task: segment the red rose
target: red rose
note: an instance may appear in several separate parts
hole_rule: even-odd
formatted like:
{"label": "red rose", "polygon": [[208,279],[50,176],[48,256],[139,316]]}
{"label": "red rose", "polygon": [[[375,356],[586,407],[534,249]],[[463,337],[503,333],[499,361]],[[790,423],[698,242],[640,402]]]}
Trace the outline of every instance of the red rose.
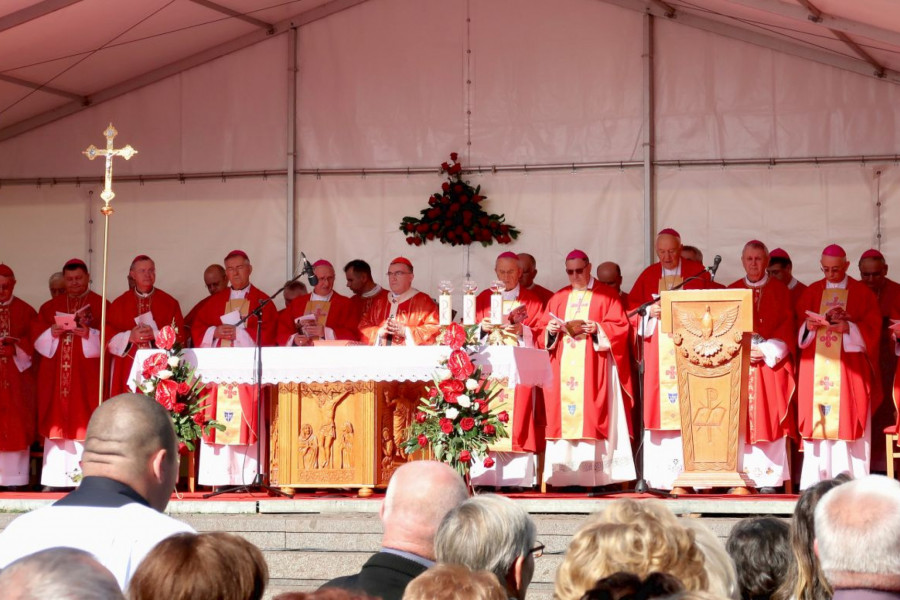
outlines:
{"label": "red rose", "polygon": [[470,417],[464,417],[460,422],[460,426],[463,431],[470,431],[475,425],[475,420]]}
{"label": "red rose", "polygon": [[469,234],[464,232],[462,235],[462,240],[464,244],[470,244],[472,240],[470,235]]}
{"label": "red rose", "polygon": [[458,153],[454,152],[453,151],[450,155],[450,157],[453,162],[457,162],[458,158]]}
{"label": "red rose", "polygon": [[444,182],[442,185],[442,190],[445,192],[449,191],[450,187],[450,186],[449,182]]}
{"label": "red rose", "polygon": [[177,402],[173,404],[172,410],[177,413],[182,413],[186,408],[186,404],[182,403],[177,403]]}
{"label": "red rose", "polygon": [[452,241],[456,239],[456,235],[455,232],[451,231],[449,231],[448,233],[447,231],[446,237],[447,239]]}
{"label": "red rose", "polygon": [[432,231],[438,231],[440,228],[440,224],[438,223],[433,223],[431,227]]}
{"label": "red rose", "polygon": [[457,164],[453,165],[448,171],[449,174],[454,175],[458,174],[460,173],[462,169],[461,165],[457,163]]}
{"label": "red rose", "polygon": [[414,237],[408,237],[407,236],[406,241],[409,245],[413,245],[415,241],[416,238]]}
{"label": "red rose", "polygon": [[415,412],[415,420],[416,422],[421,424],[425,422],[427,418],[427,414],[420,411]]}
{"label": "red rose", "polygon": [[420,434],[417,438],[418,442],[420,446],[424,447],[428,445],[428,439],[426,435],[424,434]]}
{"label": "red rose", "polygon": [[433,208],[426,212],[428,218],[433,219],[440,215],[441,210],[437,208]]}
{"label": "red rose", "polygon": [[460,350],[466,341],[466,333],[464,328],[458,323],[454,322],[447,327],[443,335],[443,343],[449,346],[454,350]]}
{"label": "red rose", "polygon": [[427,397],[430,399],[434,399],[438,394],[438,389],[434,387],[430,387],[429,389],[428,387]]}
{"label": "red rose", "polygon": [[461,381],[453,379],[448,379],[439,383],[440,390],[443,395],[446,402],[453,404],[457,404],[457,396],[461,394],[465,389],[464,385]]}
{"label": "red rose", "polygon": [[418,233],[424,233],[428,231],[429,227],[429,225],[425,223],[420,223],[416,228]]}
{"label": "red rose", "polygon": [[195,413],[192,418],[195,423],[201,426],[202,426],[206,423],[206,419],[204,414],[203,411],[202,411]]}
{"label": "red rose", "polygon": [[179,442],[178,447],[178,452],[180,455],[184,455],[188,454],[189,450],[187,446],[184,442]]}
{"label": "red rose", "polygon": [[459,457],[460,462],[467,463],[471,460],[471,456],[469,451],[467,450],[463,450],[459,453]]}
{"label": "red rose", "polygon": [[504,224],[500,226],[500,230],[501,234],[505,234],[508,233],[509,229],[509,226],[505,224]]}
{"label": "red rose", "polygon": [[485,457],[484,464],[483,462],[485,468],[489,468],[493,466],[494,466],[495,462],[491,457],[487,457],[486,459]]}
{"label": "red rose", "polygon": [[509,416],[507,411],[501,411],[497,416],[498,421],[502,423],[507,423],[509,420]]}
{"label": "red rose", "polygon": [[422,239],[417,237],[414,241],[414,245],[419,246],[422,244]]}
{"label": "red rose", "polygon": [[157,384],[155,396],[155,399],[168,410],[172,410],[175,403],[175,399],[177,391],[177,385],[174,381],[168,380],[160,380]]}
{"label": "red rose", "polygon": [[493,435],[497,432],[494,426],[490,424],[485,424],[483,427],[483,431],[485,435]]}
{"label": "red rose", "polygon": [[435,234],[431,232],[430,232],[426,235],[426,239],[430,241],[435,239]]}
{"label": "red rose", "polygon": [[430,197],[428,201],[428,203],[431,207],[432,206],[436,205],[439,200],[439,196],[438,198],[432,197]]}
{"label": "red rose", "polygon": [[466,352],[462,350],[454,350],[450,355],[448,359],[448,368],[451,372],[453,377],[460,381],[465,381],[474,372],[475,368]]}
{"label": "red rose", "polygon": [[186,382],[180,382],[177,386],[177,394],[181,395],[185,395],[189,393],[191,389],[191,385]]}
{"label": "red rose", "polygon": [[164,353],[160,352],[152,355],[145,360],[142,366],[142,375],[146,380],[156,376],[159,372],[168,368],[168,356]]}
{"label": "red rose", "polygon": [[442,432],[449,435],[453,430],[453,422],[446,418],[442,418],[439,422],[439,425]]}
{"label": "red rose", "polygon": [[449,163],[447,162],[443,162],[441,165],[441,169],[444,171],[448,171],[450,167]]}
{"label": "red rose", "polygon": [[176,336],[174,329],[168,325],[158,331],[155,335],[156,346],[160,349],[167,350],[171,350],[175,342]]}
{"label": "red rose", "polygon": [[457,194],[462,193],[464,188],[463,187],[461,184],[456,184],[453,189]]}
{"label": "red rose", "polygon": [[488,227],[489,225],[489,221],[488,217],[480,217],[479,220],[480,225],[484,227]]}
{"label": "red rose", "polygon": [[472,196],[472,201],[475,203],[479,203],[483,198],[481,195],[477,194],[476,194]]}

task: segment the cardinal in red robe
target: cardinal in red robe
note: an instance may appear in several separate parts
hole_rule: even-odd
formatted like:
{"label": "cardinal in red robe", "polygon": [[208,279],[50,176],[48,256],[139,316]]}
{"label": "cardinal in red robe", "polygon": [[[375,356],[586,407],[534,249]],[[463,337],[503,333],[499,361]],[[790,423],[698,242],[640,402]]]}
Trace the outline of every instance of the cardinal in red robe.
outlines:
{"label": "cardinal in red robe", "polygon": [[308,345],[317,340],[338,340],[357,341],[359,336],[357,327],[359,319],[357,310],[348,298],[334,291],[335,271],[331,263],[325,260],[318,260],[312,266],[317,281],[312,292],[295,298],[280,316],[277,335],[278,345]]}
{"label": "cardinal in red robe", "polygon": [[428,295],[413,288],[414,270],[411,261],[404,257],[398,257],[391,262],[388,269],[388,275],[390,294],[374,301],[369,310],[360,320],[359,329],[363,340],[370,345],[433,345],[440,331],[437,305]]}
{"label": "cardinal in red robe", "polygon": [[36,437],[36,414],[34,381],[31,367],[33,350],[30,332],[31,323],[38,315],[31,306],[13,295],[16,282],[13,270],[5,264],[0,264],[0,486],[16,486],[27,485],[29,480],[29,447]]}
{"label": "cardinal in red robe", "polygon": [[155,288],[156,273],[154,260],[145,255],[140,255],[133,260],[129,273],[136,285],[113,301],[107,315],[108,348],[112,357],[108,398],[128,391],[128,378],[131,371],[135,355],[138,349],[155,348],[155,332],[168,324],[176,330],[176,342],[183,346],[188,336],[178,301],[164,291]]}

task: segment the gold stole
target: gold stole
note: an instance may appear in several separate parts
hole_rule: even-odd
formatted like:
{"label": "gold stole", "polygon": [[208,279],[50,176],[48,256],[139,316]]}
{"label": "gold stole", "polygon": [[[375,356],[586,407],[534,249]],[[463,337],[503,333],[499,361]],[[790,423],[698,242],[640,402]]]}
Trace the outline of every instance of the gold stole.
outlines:
{"label": "gold stole", "polygon": [[[249,311],[249,301],[246,297],[241,299],[229,299],[225,306],[224,314],[228,314],[236,310],[240,312],[241,318],[246,317]],[[232,347],[234,343],[230,340],[219,340],[219,347]]]}
{"label": "gold stole", "polygon": [[[507,332],[498,327],[492,331],[487,340],[488,345],[499,345],[518,346],[518,337],[516,334]],[[512,311],[521,305],[517,298],[510,300],[503,300],[501,309],[503,317],[508,316]]]}
{"label": "gold stole", "polygon": [[[560,439],[582,439],[584,435],[584,413],[585,393],[584,386],[586,345],[593,342],[590,335],[582,334],[575,339],[562,331],[558,334],[564,337],[557,342],[561,344],[560,353],[560,388],[561,432]],[[592,298],[592,290],[573,290],[568,296],[564,320],[568,322],[574,320],[587,320]]]}
{"label": "gold stole", "polygon": [[311,314],[315,316],[317,325],[325,326],[331,305],[330,301],[317,301],[311,300],[307,302],[304,315],[309,315]]}
{"label": "gold stole", "polygon": [[[658,367],[659,395],[658,399],[660,420],[659,430],[680,430],[681,426],[676,362],[674,342],[670,335],[662,333],[658,323],[656,335],[658,340]],[[682,283],[682,276],[668,277],[664,276],[659,280],[659,293],[666,291]]]}
{"label": "gold stole", "polygon": [[[492,402],[492,410],[495,414],[505,410],[509,416],[510,436],[499,439],[488,447],[491,451],[512,452],[512,428],[515,421],[515,404],[516,388],[510,386],[507,378],[499,380],[492,380],[502,387],[502,390]],[[518,340],[516,335],[504,332],[500,329],[495,329],[488,338],[488,343],[492,345],[505,345],[518,346]],[[518,300],[503,300],[502,311],[504,316],[508,315],[511,311],[519,306]]]}
{"label": "gold stole", "polygon": [[229,383],[227,384],[218,384],[216,392],[216,421],[225,425],[225,431],[215,431],[215,443],[222,445],[241,445],[241,423],[244,417],[240,397],[240,389],[239,384]]}
{"label": "gold stole", "polygon": [[[815,333],[815,355],[813,377],[813,397],[812,416],[813,422],[812,439],[838,439],[841,396],[841,364],[842,334],[820,326]],[[848,294],[848,289],[826,289],[823,293],[819,310],[822,315],[836,306],[846,310]]]}

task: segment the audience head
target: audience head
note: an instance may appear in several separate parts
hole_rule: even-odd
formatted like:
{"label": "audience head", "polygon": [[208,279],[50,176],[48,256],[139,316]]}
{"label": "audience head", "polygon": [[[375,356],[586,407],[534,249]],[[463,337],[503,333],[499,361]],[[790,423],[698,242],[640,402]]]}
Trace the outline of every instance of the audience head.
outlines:
{"label": "audience head", "polygon": [[683,245],[681,249],[681,257],[685,259],[691,260],[696,262],[703,263],[703,256],[702,252],[698,247],[691,245]]}
{"label": "audience head", "polygon": [[652,598],[661,598],[670,597],[684,591],[684,586],[677,578],[669,574],[654,572],[643,579],[631,573],[618,572],[599,580],[592,588],[586,591],[580,600],[648,600]]}
{"label": "audience head", "polygon": [[129,600],[154,600],[164,598],[168,600],[261,600],[268,581],[268,569],[261,550],[240,536],[224,532],[201,533],[181,533],[166,538],[152,549],[137,568],[129,584],[128,592]]}
{"label": "audience head", "polygon": [[403,294],[411,288],[414,277],[414,270],[411,261],[404,257],[396,257],[390,264],[387,272],[388,282],[391,292],[397,295]]}
{"label": "audience head", "polygon": [[519,262],[522,272],[520,278],[521,285],[526,288],[530,288],[534,283],[537,272],[535,258],[530,253],[518,253]]}
{"label": "audience head", "polygon": [[316,591],[310,592],[285,592],[276,596],[271,600],[380,600],[361,592],[344,590],[340,588],[323,588]]}
{"label": "audience head", "polygon": [[614,262],[606,261],[597,266],[596,277],[598,282],[614,289],[617,293],[621,293],[621,286],[623,281],[620,266]]}
{"label": "audience head", "polygon": [[858,265],[861,281],[867,285],[872,291],[878,293],[884,285],[888,269],[885,258],[881,252],[875,249],[869,249],[863,253],[859,261]]}
{"label": "audience head", "polygon": [[229,283],[225,268],[221,265],[217,264],[211,264],[204,270],[203,278],[209,294],[213,295],[223,290],[227,289]]}
{"label": "audience head", "polygon": [[742,600],[769,600],[782,583],[793,559],[790,547],[790,527],[783,519],[768,517],[743,518],[732,528],[725,546],[735,565]]}
{"label": "audience head", "polygon": [[164,511],[177,480],[179,463],[175,431],[169,414],[163,406],[150,397],[139,394],[128,393],[116,396],[101,404],[93,413],[88,424],[82,460],[83,476],[104,476],[128,485],[149,502],[151,507],[159,511]]}
{"label": "audience head", "polygon": [[0,263],[0,303],[6,303],[10,301],[13,295],[16,282],[15,276],[13,270],[7,265]]}
{"label": "audience head", "polygon": [[71,259],[63,266],[63,273],[67,295],[71,297],[77,297],[81,296],[87,292],[90,281],[90,276],[85,262],[79,259]]}
{"label": "audience head", "polygon": [[296,298],[303,295],[307,295],[308,291],[306,285],[300,281],[294,280],[286,283],[283,292],[283,296],[286,307]]}
{"label": "audience head", "polygon": [[580,250],[575,249],[568,254],[565,261],[565,269],[569,282],[573,289],[578,290],[582,290],[586,289],[592,277],[591,263],[586,253]]}
{"label": "audience head", "polygon": [[704,556],[704,563],[708,581],[707,591],[721,597],[736,600],[740,599],[740,593],[735,566],[724,545],[714,533],[697,518],[685,518],[680,522],[686,527],[694,532],[695,542],[700,549]]}
{"label": "audience head", "polygon": [[862,588],[895,592],[900,590],[900,482],[880,475],[870,475],[844,484],[825,494],[815,509],[815,531],[817,552],[825,577],[834,589]]}
{"label": "audience head", "polygon": [[495,261],[495,273],[499,281],[502,281],[506,290],[513,290],[518,286],[520,281],[522,270],[519,263],[519,258],[515,253],[506,251],[500,254]]}
{"label": "audience head", "polygon": [[843,474],[833,479],[821,481],[803,491],[796,504],[790,526],[791,547],[793,556],[787,576],[775,596],[779,600],[831,600],[832,589],[822,572],[820,564],[814,550],[815,535],[814,531],[814,511],[821,498],[832,489],[850,481],[849,476]]}
{"label": "audience head", "polygon": [[243,250],[233,250],[224,258],[225,273],[230,285],[233,290],[244,290],[250,283],[250,278],[253,268],[248,256]]}
{"label": "audience head", "polygon": [[55,547],[26,556],[13,562],[0,572],[0,596],[6,600],[125,600],[115,577],[90,554],[82,550],[71,548]]}
{"label": "audience head", "polygon": [[705,557],[695,541],[694,532],[685,528],[662,502],[655,500],[626,500],[615,500],[601,512],[591,515],[576,533],[570,543],[556,577],[555,596],[558,600],[577,600],[600,579],[618,572],[632,573],[643,578],[654,572],[668,573],[678,578],[688,590],[707,590],[708,578],[704,565]]}
{"label": "audience head", "polygon": [[846,253],[842,247],[836,244],[832,244],[824,248],[820,261],[822,271],[828,283],[840,283],[845,277],[850,264],[846,257]]}
{"label": "audience head", "polygon": [[656,239],[656,254],[663,268],[668,269],[674,269],[680,264],[682,247],[680,235],[674,229],[666,228],[659,233]]}
{"label": "audience head", "polygon": [[64,274],[61,270],[51,275],[48,282],[51,299],[66,293],[66,286]]}
{"label": "audience head", "polygon": [[403,600],[507,600],[506,590],[497,579],[494,574],[486,570],[473,571],[465,566],[452,564],[436,564],[411,581],[404,591]]}
{"label": "audience head", "polygon": [[391,477],[381,509],[381,515],[384,531],[382,546],[415,554],[428,559],[434,559],[434,537],[439,525],[447,513],[465,500],[469,494],[463,480],[457,472],[446,464],[435,461],[411,461],[400,466]]}
{"label": "audience head", "polygon": [[155,263],[151,258],[145,255],[138,255],[132,262],[129,271],[129,276],[134,282],[134,289],[143,294],[149,293],[154,287],[156,278]]}
{"label": "audience head", "polygon": [[767,268],[768,275],[781,281],[786,284],[790,283],[793,278],[792,273],[792,261],[788,253],[781,248],[776,248],[769,253],[769,264]]}
{"label": "audience head", "polygon": [[366,261],[360,259],[356,259],[347,263],[344,267],[344,271],[347,283],[346,284],[353,294],[360,295],[371,290],[375,287],[370,266]]}
{"label": "audience head", "polygon": [[741,262],[745,272],[748,281],[753,282],[759,282],[766,274],[769,261],[769,254],[765,244],[757,240],[751,240],[745,244],[741,256]]}
{"label": "audience head", "polygon": [[526,511],[509,498],[491,494],[485,494],[468,499],[446,515],[435,536],[435,555],[438,562],[463,565],[473,570],[487,570],[493,573],[505,587],[509,596],[513,598],[524,598],[534,572],[534,553],[542,553],[543,547],[536,547],[536,527]]}
{"label": "audience head", "polygon": [[327,260],[321,259],[313,263],[313,271],[318,281],[314,287],[313,293],[322,296],[327,296],[332,293],[336,277],[333,265]]}

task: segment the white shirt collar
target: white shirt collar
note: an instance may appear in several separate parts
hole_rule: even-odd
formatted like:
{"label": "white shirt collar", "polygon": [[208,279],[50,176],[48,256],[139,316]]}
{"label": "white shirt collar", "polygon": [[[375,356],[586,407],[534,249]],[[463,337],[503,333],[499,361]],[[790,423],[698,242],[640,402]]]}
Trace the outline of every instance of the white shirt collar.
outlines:
{"label": "white shirt collar", "polygon": [[333,289],[327,296],[323,296],[319,295],[314,292],[311,294],[310,301],[330,301],[334,294]]}
{"label": "white shirt collar", "polygon": [[230,292],[230,299],[245,299],[250,289],[249,283],[244,289],[238,290],[232,288]]}
{"label": "white shirt collar", "polygon": [[520,289],[520,286],[517,284],[513,289],[509,290],[505,290],[502,294],[502,298],[505,300],[516,300],[518,297]]}
{"label": "white shirt collar", "polygon": [[848,284],[848,278],[846,274],[842,281],[836,283],[826,282],[826,289],[846,289]]}
{"label": "white shirt collar", "polygon": [[668,269],[661,265],[662,271],[662,276],[677,276],[681,274],[681,263],[680,259],[678,265],[673,269]]}
{"label": "white shirt collar", "polygon": [[380,285],[376,284],[374,288],[360,295],[365,298],[370,298],[376,295],[381,292],[382,288]]}
{"label": "white shirt collar", "polygon": [[744,278],[744,282],[747,287],[754,288],[763,287],[768,281],[768,274],[764,274],[760,280],[756,282],[750,282],[746,275]]}
{"label": "white shirt collar", "polygon": [[787,287],[790,289],[794,289],[799,283],[800,282],[796,278],[792,277],[791,281],[789,282]]}

